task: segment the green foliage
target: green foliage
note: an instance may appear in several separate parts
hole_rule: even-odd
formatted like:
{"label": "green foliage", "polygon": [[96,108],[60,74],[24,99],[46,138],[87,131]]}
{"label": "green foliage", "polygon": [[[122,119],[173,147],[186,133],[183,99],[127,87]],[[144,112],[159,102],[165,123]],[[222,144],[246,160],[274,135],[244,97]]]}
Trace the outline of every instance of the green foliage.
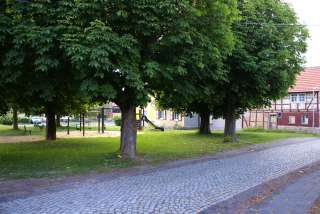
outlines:
{"label": "green foliage", "polygon": [[31,122],[30,118],[25,117],[23,118],[19,117],[18,119],[18,123],[30,123]]}
{"label": "green foliage", "polygon": [[114,115],[113,120],[116,126],[121,126],[121,117],[119,116],[115,116]]}
{"label": "green foliage", "polygon": [[[59,113],[63,114],[73,108],[78,108],[80,99],[79,94],[80,77],[75,72],[61,44],[61,40],[63,36],[67,31],[66,11],[69,5],[62,1],[46,1],[36,0],[34,1],[11,1],[8,5],[8,13],[4,16],[0,16],[0,31],[5,32],[4,37],[0,37],[0,44],[5,44],[0,60],[0,92],[3,87],[6,96],[9,94],[11,99],[9,101],[19,107],[19,109],[30,112],[35,110],[43,113],[49,108],[54,109],[55,113]],[[1,23],[7,23],[6,25]]]}
{"label": "green foliage", "polygon": [[10,118],[8,115],[2,115],[4,116],[0,116],[0,124],[7,125],[12,125],[13,124],[13,120],[11,116]]}
{"label": "green foliage", "polygon": [[223,141],[223,142],[228,143],[233,142],[233,140],[231,136],[224,136]]}
{"label": "green foliage", "polygon": [[295,12],[285,3],[279,0],[252,0],[246,1],[242,0],[238,2],[241,18],[238,22],[234,24],[233,30],[236,37],[236,45],[234,50],[225,63],[225,67],[227,71],[226,81],[221,81],[218,85],[219,95],[222,99],[220,104],[216,106],[215,116],[225,116],[229,113],[238,116],[249,109],[256,108],[267,105],[273,100],[279,99],[287,93],[289,87],[293,85],[296,77],[302,69],[304,61],[303,54],[306,50],[306,40],[308,36],[306,28],[299,24]]}
{"label": "green foliage", "polygon": [[203,1],[199,1],[194,4],[194,8],[197,12],[195,16],[190,16],[188,29],[185,33],[189,39],[188,43],[167,44],[168,48],[167,55],[173,60],[177,60],[183,63],[184,72],[179,72],[178,74],[166,75],[161,76],[161,81],[158,82],[159,88],[156,97],[161,107],[166,108],[172,108],[179,112],[209,112],[212,107],[219,101],[219,95],[220,91],[216,90],[216,86],[217,82],[225,80],[226,75],[222,66],[224,60],[232,51],[234,44],[234,39],[232,31],[232,24],[237,18],[236,1],[230,0],[207,0]]}

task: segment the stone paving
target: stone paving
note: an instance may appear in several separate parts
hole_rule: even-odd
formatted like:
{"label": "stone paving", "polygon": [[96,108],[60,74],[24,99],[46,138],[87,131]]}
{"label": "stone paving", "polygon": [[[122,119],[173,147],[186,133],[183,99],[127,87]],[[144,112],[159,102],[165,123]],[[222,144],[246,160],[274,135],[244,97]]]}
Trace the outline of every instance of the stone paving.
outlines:
{"label": "stone paving", "polygon": [[261,213],[270,214],[281,214],[285,213],[296,214],[308,213],[311,208],[319,196],[320,190],[320,171],[317,171],[310,174],[306,175],[294,182],[290,184],[284,188],[277,191],[270,197],[265,200],[260,204],[248,209],[245,214],[263,214]]}
{"label": "stone paving", "polygon": [[96,182],[97,183],[83,182],[79,186],[56,192],[50,192],[39,195],[35,195],[22,199],[17,199],[0,203],[0,213],[11,213],[15,214],[26,213],[30,214],[35,213],[64,213],[68,214],[77,213],[187,213],[196,213],[206,209],[211,206],[227,199],[253,187],[275,178],[283,175],[320,160],[320,140],[314,139],[309,139],[302,142],[290,145],[280,146],[260,151],[252,152],[224,159],[208,160],[199,163],[195,163],[172,168],[162,169],[139,175],[131,176],[124,176],[111,180]]}

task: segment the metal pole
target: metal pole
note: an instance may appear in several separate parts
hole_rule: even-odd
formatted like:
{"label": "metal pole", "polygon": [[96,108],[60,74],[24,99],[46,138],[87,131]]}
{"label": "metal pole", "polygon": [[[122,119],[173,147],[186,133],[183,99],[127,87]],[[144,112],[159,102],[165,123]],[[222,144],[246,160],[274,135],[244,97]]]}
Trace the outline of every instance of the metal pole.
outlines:
{"label": "metal pole", "polygon": [[255,126],[257,129],[258,125],[258,111],[256,109],[255,122]]}
{"label": "metal pole", "polygon": [[83,128],[83,136],[85,136],[85,114],[83,114],[82,117],[83,125],[82,130]]}
{"label": "metal pole", "polygon": [[[312,105],[313,107],[313,129],[315,126],[315,109],[314,105]],[[314,100],[315,92],[313,88],[313,99],[311,100]]]}
{"label": "metal pole", "polygon": [[263,129],[265,129],[265,114],[263,109],[262,115],[263,113],[262,117],[263,115],[263,121],[262,124],[263,122],[262,126],[263,124]]}
{"label": "metal pole", "polygon": [[105,126],[104,121],[104,108],[102,108],[101,111],[101,121],[102,125],[101,123],[102,130],[102,133],[104,133]]}
{"label": "metal pole", "polygon": [[98,132],[100,135],[100,114],[99,112],[97,118],[98,116]]}
{"label": "metal pole", "polygon": [[319,115],[319,90],[317,93],[317,108],[316,106],[317,110],[317,114],[318,122],[318,126],[316,127],[320,127],[320,123],[319,118],[320,120]]}
{"label": "metal pole", "polygon": [[67,124],[67,135],[70,135],[70,119],[68,115]]}

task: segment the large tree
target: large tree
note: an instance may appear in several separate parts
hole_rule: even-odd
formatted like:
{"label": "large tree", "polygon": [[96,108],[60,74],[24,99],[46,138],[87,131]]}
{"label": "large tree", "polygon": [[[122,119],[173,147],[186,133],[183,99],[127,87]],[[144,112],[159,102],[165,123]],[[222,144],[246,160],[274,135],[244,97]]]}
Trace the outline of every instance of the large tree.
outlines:
{"label": "large tree", "polygon": [[183,0],[179,1],[164,0],[136,1],[107,1],[101,0],[89,4],[84,1],[75,1],[73,13],[71,17],[78,26],[73,32],[66,37],[66,47],[75,67],[85,77],[82,86],[82,90],[86,91],[91,100],[103,102],[112,101],[120,107],[122,115],[120,148],[122,157],[135,158],[136,152],[136,139],[137,135],[136,124],[136,107],[145,105],[149,99],[149,94],[156,88],[153,83],[157,81],[158,73],[169,76],[179,72],[184,72],[184,69],[179,61],[173,63],[169,60],[159,60],[159,55],[168,55],[175,49],[163,47],[169,43],[182,44],[190,41],[188,29],[189,27],[188,18],[196,13],[192,5],[192,1]]}
{"label": "large tree", "polygon": [[225,67],[228,72],[226,81],[220,82],[219,87],[220,95],[223,100],[220,105],[216,106],[215,116],[222,116],[225,120],[225,135],[228,140],[236,141],[236,120],[242,114],[249,109],[261,107],[270,104],[270,101],[278,99],[286,94],[289,87],[293,85],[297,74],[301,71],[304,61],[303,53],[306,51],[306,40],[308,36],[306,28],[298,23],[298,19],[293,9],[281,0],[238,0],[238,6],[242,20],[234,24],[233,30],[236,37],[236,45],[232,55],[225,61]]}
{"label": "large tree", "polygon": [[194,2],[194,6],[198,12],[198,16],[190,17],[189,38],[189,43],[173,45],[168,46],[167,56],[162,56],[167,60],[179,60],[184,63],[185,72],[176,74],[172,81],[172,76],[160,76],[159,89],[155,95],[161,107],[166,108],[170,108],[182,113],[191,114],[196,113],[201,117],[200,126],[200,133],[205,134],[210,134],[210,116],[214,107],[219,101],[219,91],[217,91],[217,82],[224,80],[226,76],[223,67],[223,60],[231,53],[234,43],[232,28],[232,23],[236,20],[237,16],[236,1],[230,0],[206,0]]}
{"label": "large tree", "polygon": [[81,77],[76,74],[72,68],[70,60],[67,57],[61,44],[62,35],[67,33],[66,23],[68,22],[65,17],[66,12],[69,8],[64,3],[64,1],[48,1],[34,0],[32,1],[10,1],[9,7],[10,15],[6,17],[1,17],[1,23],[7,19],[12,24],[5,29],[10,40],[10,44],[5,47],[1,61],[0,86],[4,86],[5,92],[3,93],[10,95],[10,101],[25,111],[32,109],[39,109],[46,114],[47,119],[46,132],[46,140],[56,140],[56,130],[55,115],[65,111],[66,107],[76,101]]}

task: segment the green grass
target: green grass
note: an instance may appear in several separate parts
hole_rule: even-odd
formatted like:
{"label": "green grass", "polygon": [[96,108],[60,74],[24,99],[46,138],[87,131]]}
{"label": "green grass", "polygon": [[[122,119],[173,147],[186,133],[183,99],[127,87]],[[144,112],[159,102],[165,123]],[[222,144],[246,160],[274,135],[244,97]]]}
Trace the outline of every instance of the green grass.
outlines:
{"label": "green grass", "polygon": [[208,136],[199,135],[196,131],[165,131],[167,132],[146,131],[138,136],[138,147],[139,161],[134,161],[123,160],[118,157],[119,138],[90,138],[68,139],[61,139],[51,143],[46,142],[7,144],[0,144],[0,179],[11,179],[35,177],[46,177],[67,175],[83,173],[91,171],[105,172],[114,169],[125,168],[140,164],[157,164],[172,160],[192,158],[215,153],[222,151],[239,148],[249,145],[263,143],[275,140],[293,137],[304,137],[313,135],[288,132],[267,132],[255,130],[239,132],[239,142],[226,144],[221,142],[223,138],[222,133],[218,132]]}

